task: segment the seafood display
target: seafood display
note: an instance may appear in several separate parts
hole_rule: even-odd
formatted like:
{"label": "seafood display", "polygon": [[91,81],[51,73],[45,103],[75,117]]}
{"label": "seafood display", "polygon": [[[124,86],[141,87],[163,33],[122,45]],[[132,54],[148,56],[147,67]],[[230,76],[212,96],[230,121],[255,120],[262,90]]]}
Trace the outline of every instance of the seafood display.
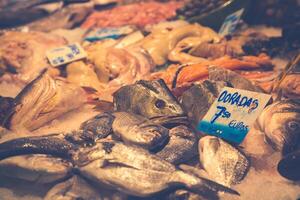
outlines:
{"label": "seafood display", "polygon": [[[162,1],[146,0],[37,0],[11,1],[0,1],[0,199],[54,200],[58,199],[91,200],[189,200],[300,199],[300,86],[299,66],[300,62],[299,27],[297,9],[299,2],[288,0],[294,7],[280,1],[244,1],[242,21],[237,16],[225,17],[239,9],[231,7],[243,1],[207,0]],[[192,20],[208,14],[218,19],[223,14],[229,34],[225,36],[210,27],[216,27],[217,22],[197,23]],[[281,26],[277,28],[253,25],[261,22]],[[243,130],[244,140],[236,142]],[[207,123],[207,131],[201,128],[203,122]],[[262,16],[273,16],[262,20],[258,20]],[[287,10],[292,12],[282,16]]]}

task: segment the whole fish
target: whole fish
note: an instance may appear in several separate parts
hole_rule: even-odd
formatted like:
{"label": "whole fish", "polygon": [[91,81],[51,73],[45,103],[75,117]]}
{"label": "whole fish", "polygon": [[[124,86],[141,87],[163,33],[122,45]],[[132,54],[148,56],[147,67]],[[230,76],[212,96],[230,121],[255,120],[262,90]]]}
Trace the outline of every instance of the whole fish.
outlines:
{"label": "whole fish", "polygon": [[16,97],[13,102],[13,106],[8,109],[3,123],[5,127],[11,130],[19,130],[25,129],[31,131],[36,129],[55,119],[63,114],[75,109],[79,107],[85,103],[87,99],[85,91],[81,88],[75,85],[68,83],[63,79],[57,78],[53,78],[45,71],[34,80],[27,85]]}
{"label": "whole fish", "polygon": [[205,136],[199,140],[199,150],[200,160],[201,164],[210,177],[215,181],[221,184],[228,186],[239,183],[246,175],[249,169],[250,164],[247,158],[237,149],[219,138],[212,136]]}
{"label": "whole fish", "polygon": [[71,163],[60,158],[56,158],[48,155],[43,155],[38,154],[34,155],[26,155],[10,157],[6,159],[0,161],[0,174],[7,177],[20,179],[36,183],[51,183],[55,181],[61,180],[67,177],[71,173],[72,165]]}
{"label": "whole fish", "polygon": [[239,194],[235,191],[206,179],[195,176],[180,170],[170,163],[162,160],[158,157],[141,148],[132,146],[127,146],[119,142],[110,140],[99,140],[96,144],[91,147],[79,147],[64,140],[61,135],[57,135],[24,138],[20,138],[5,142],[0,144],[0,159],[2,159],[17,155],[33,154],[41,153],[70,159],[77,168],[78,173],[82,176],[96,183],[105,185],[124,193],[136,196],[148,196],[173,187],[185,187],[189,189],[200,193],[204,195],[208,192],[224,191],[234,194]]}
{"label": "whole fish", "polygon": [[55,200],[59,199],[68,200],[120,200],[126,199],[126,196],[118,192],[109,190],[97,189],[92,186],[83,179],[76,175],[71,178],[67,180],[64,182],[58,184],[49,190],[44,198],[44,200]]}
{"label": "whole fish", "polygon": [[289,153],[297,149],[300,143],[300,99],[290,99],[286,100],[277,101],[270,105],[265,108],[259,117],[257,121],[260,128],[264,133],[267,141],[274,149],[280,151],[284,154]]}
{"label": "whole fish", "polygon": [[206,179],[200,178],[177,169],[175,166],[168,162],[162,160],[158,157],[149,153],[145,150],[137,147],[127,146],[121,143],[114,141],[100,141],[93,147],[80,152],[73,158],[79,167],[78,168],[80,174],[93,182],[104,184],[127,194],[143,197],[151,195],[172,187],[186,187],[197,192],[205,194],[206,191],[215,191],[219,190],[237,194],[236,192]]}
{"label": "whole fish", "polygon": [[286,155],[282,158],[278,164],[277,169],[281,176],[293,181],[299,181],[300,179],[300,169],[299,171],[300,163],[300,150],[297,150],[297,151],[290,153]]}
{"label": "whole fish", "polygon": [[219,81],[215,82],[216,81],[205,80],[203,83],[194,85],[190,88],[184,92],[180,98],[180,101],[190,120],[195,128],[197,125],[202,119],[205,115],[214,101],[218,96],[223,87],[227,86],[226,82]]}
{"label": "whole fish", "polygon": [[157,152],[156,155],[161,158],[171,163],[176,165],[188,160],[192,158],[198,154],[197,146],[198,146],[197,142],[198,142],[196,135],[191,129],[185,126],[181,125],[171,129],[169,132],[170,138],[168,142],[161,151]]}
{"label": "whole fish", "polygon": [[275,84],[273,90],[274,93],[276,93],[281,96],[287,98],[298,98],[300,95],[300,55],[297,56],[297,57],[288,64],[286,68],[278,78],[278,79]]}
{"label": "whole fish", "polygon": [[261,88],[255,85],[249,80],[243,77],[237,73],[233,71],[227,69],[214,66],[210,66],[209,68],[208,66],[209,80],[216,81],[223,81],[228,83],[233,87],[238,89],[242,89],[257,92],[264,92]]}
{"label": "whole fish", "polygon": [[136,145],[149,150],[154,150],[162,146],[168,140],[169,136],[169,130],[160,125],[154,123],[142,116],[130,113],[124,112],[116,112],[112,114],[115,118],[112,124],[112,128],[115,135],[121,139],[125,144],[131,144]]}
{"label": "whole fish", "polygon": [[113,94],[113,99],[115,110],[119,111],[123,111],[132,112],[143,116],[153,121],[163,125],[170,125],[187,124],[186,116],[181,106],[177,100],[168,88],[163,80],[149,81],[142,80],[135,83],[136,84],[129,85],[122,87]]}

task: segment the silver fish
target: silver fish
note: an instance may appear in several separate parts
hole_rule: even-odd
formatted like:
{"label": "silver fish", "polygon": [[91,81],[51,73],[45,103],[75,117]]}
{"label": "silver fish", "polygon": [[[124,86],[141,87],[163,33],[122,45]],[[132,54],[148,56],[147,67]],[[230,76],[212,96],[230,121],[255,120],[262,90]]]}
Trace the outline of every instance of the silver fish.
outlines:
{"label": "silver fish", "polygon": [[156,155],[161,158],[171,163],[176,165],[189,160],[198,154],[197,145],[198,147],[198,141],[196,136],[194,132],[189,128],[185,126],[181,125],[173,128],[169,131],[170,138],[168,142],[161,151],[157,152]]}
{"label": "silver fish", "polygon": [[184,92],[180,98],[180,101],[189,118],[195,128],[197,125],[202,119],[205,115],[214,101],[216,99],[223,88],[223,87],[228,86],[226,82],[220,81],[215,82],[215,81],[206,80],[203,83],[194,85],[186,91]]}
{"label": "silver fish", "polygon": [[233,71],[227,69],[214,66],[210,66],[209,68],[208,66],[209,80],[216,81],[223,81],[228,83],[233,87],[238,89],[242,89],[257,92],[265,92],[261,88],[255,85],[249,80],[243,77],[237,73]]}
{"label": "silver fish", "polygon": [[126,144],[131,144],[135,145],[151,150],[157,149],[163,145],[169,137],[169,130],[160,125],[156,124],[145,118],[139,115],[134,114],[125,112],[116,112],[112,114],[115,118],[112,124],[112,128],[115,135],[120,138]]}
{"label": "silver fish", "polygon": [[36,183],[51,183],[62,179],[67,177],[70,173],[72,168],[72,164],[60,158],[56,158],[51,156],[46,155],[42,155],[36,154],[38,155],[26,155],[11,157],[0,161],[0,174],[7,177],[20,179]]}
{"label": "silver fish", "polygon": [[74,162],[79,166],[78,169],[81,175],[94,182],[104,184],[120,191],[131,195],[143,197],[148,196],[172,187],[180,186],[189,188],[189,189],[204,193],[208,191],[217,191],[219,190],[237,194],[236,192],[206,179],[200,178],[177,169],[175,166],[166,161],[161,160],[158,156],[152,155],[145,150],[137,147],[127,146],[121,143],[114,141],[99,141],[94,147],[80,151],[73,156]]}
{"label": "silver fish", "polygon": [[215,181],[221,184],[228,186],[239,183],[246,175],[249,169],[250,165],[248,160],[240,151],[224,141],[219,138],[212,136],[205,136],[199,140],[199,150],[200,160],[201,164],[210,177]]}
{"label": "silver fish", "polygon": [[300,99],[290,99],[286,100],[277,101],[270,105],[265,108],[259,117],[257,121],[260,128],[264,133],[267,141],[274,149],[280,151],[284,154],[290,153],[298,148],[300,143]]}
{"label": "silver fish", "polygon": [[177,100],[168,88],[163,80],[147,81],[141,80],[134,84],[125,86],[116,91],[113,95],[113,98],[115,110],[120,111],[132,112],[143,116],[153,121],[164,125],[171,124],[187,124],[185,113]]}
{"label": "silver fish", "polygon": [[44,198],[44,200],[55,200],[59,199],[68,200],[117,200],[122,200],[126,199],[126,196],[118,192],[110,190],[97,189],[92,186],[83,179],[78,176],[73,176],[73,177],[64,182],[60,183],[56,185],[48,191],[48,192]]}

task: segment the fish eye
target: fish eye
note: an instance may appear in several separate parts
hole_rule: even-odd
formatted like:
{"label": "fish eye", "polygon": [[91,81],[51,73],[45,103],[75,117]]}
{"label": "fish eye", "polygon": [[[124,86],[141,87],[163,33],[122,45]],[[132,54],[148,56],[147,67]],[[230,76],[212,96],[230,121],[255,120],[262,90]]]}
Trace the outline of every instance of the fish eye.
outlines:
{"label": "fish eye", "polygon": [[288,128],[293,131],[294,131],[300,128],[299,125],[300,124],[295,121],[291,121],[289,122],[288,123]]}
{"label": "fish eye", "polygon": [[160,109],[165,107],[165,105],[166,105],[164,101],[160,99],[159,99],[155,101],[155,106]]}

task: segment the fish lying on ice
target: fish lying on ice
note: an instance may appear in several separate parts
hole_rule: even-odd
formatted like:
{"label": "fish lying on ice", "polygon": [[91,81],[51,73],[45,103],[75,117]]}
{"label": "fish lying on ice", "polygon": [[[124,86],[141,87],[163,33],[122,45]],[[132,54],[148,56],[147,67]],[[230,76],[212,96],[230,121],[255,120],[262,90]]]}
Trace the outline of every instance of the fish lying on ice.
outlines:
{"label": "fish lying on ice", "polygon": [[257,121],[261,131],[263,131],[265,135],[266,141],[276,150],[281,151],[283,155],[292,152],[298,148],[300,143],[300,99],[289,99],[285,100],[277,101],[270,105],[265,108],[259,117]]}
{"label": "fish lying on ice", "polygon": [[136,196],[148,196],[172,187],[185,187],[189,189],[205,195],[219,191],[223,191],[235,194],[239,194],[233,190],[203,178],[198,177],[177,169],[174,165],[166,161],[162,160],[158,157],[141,148],[132,146],[127,146],[119,142],[110,140],[99,140],[96,144],[91,147],[80,147],[65,140],[62,135],[56,134],[57,135],[34,137],[20,138],[0,144],[0,160],[11,156],[35,153],[49,154],[71,160],[75,165],[79,174],[84,177],[96,183],[106,185],[125,193]]}
{"label": "fish lying on ice", "polygon": [[196,134],[189,128],[185,126],[181,125],[173,128],[169,131],[170,138],[168,142],[161,151],[157,152],[156,155],[161,158],[171,163],[176,165],[185,161],[189,160],[198,154],[197,146],[198,140]]}
{"label": "fish lying on ice", "polygon": [[239,150],[227,143],[221,139],[213,136],[205,136],[199,140],[199,148],[200,162],[203,167],[208,174],[211,179],[221,184],[228,186],[239,183],[246,175],[250,167],[250,163],[246,156],[242,154]]}
{"label": "fish lying on ice", "polygon": [[115,117],[112,125],[113,133],[118,137],[126,144],[131,144],[139,146],[146,149],[153,150],[158,148],[162,146],[169,138],[169,130],[160,125],[156,124],[145,118],[139,115],[134,114],[125,112],[114,112],[113,115]]}
{"label": "fish lying on ice", "polygon": [[113,95],[113,99],[115,110],[121,111],[132,112],[143,116],[153,121],[163,125],[170,125],[187,124],[186,116],[181,106],[177,100],[171,92],[166,85],[163,80],[147,81],[142,80],[137,82],[134,84],[125,86],[116,91]]}

